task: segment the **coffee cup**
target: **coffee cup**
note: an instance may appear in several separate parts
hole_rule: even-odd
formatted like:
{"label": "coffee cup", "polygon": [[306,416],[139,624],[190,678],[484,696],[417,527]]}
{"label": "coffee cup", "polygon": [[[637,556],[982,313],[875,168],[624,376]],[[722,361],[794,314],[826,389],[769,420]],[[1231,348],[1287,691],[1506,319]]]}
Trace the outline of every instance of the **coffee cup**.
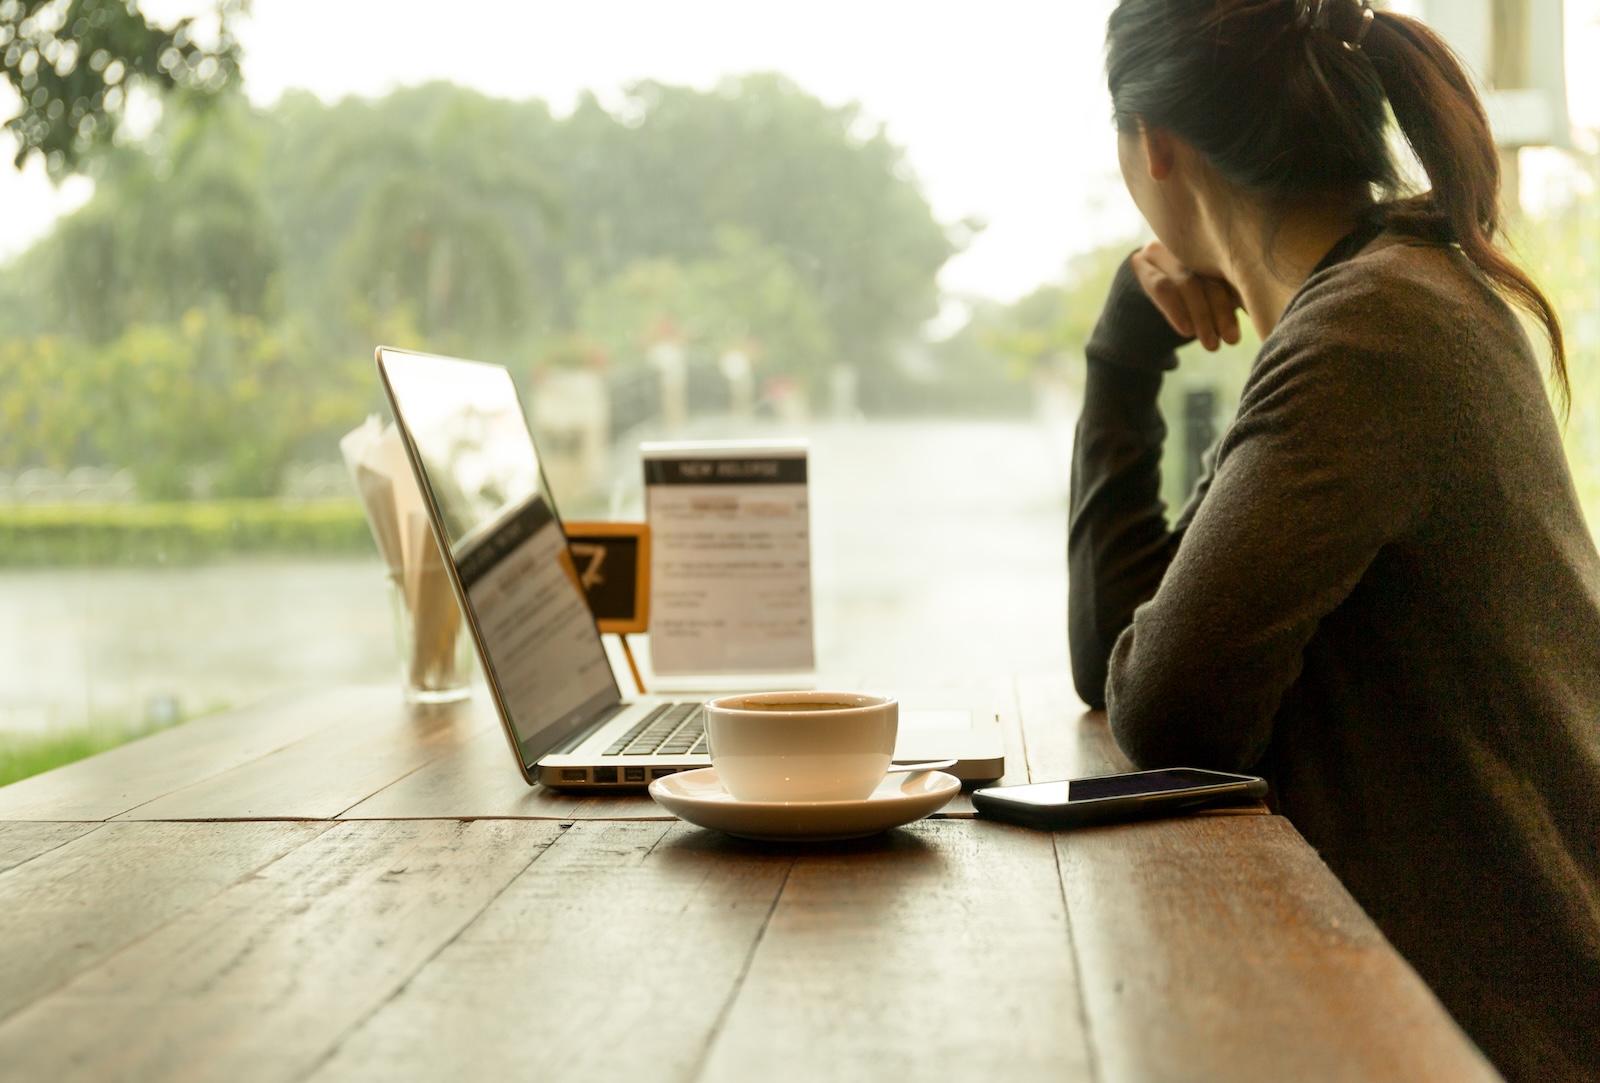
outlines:
{"label": "coffee cup", "polygon": [[898,728],[898,703],[893,697],[853,692],[796,691],[737,694],[710,700],[705,706],[708,747],[717,775],[734,799],[753,802],[846,801],[866,799],[884,778],[892,760]]}

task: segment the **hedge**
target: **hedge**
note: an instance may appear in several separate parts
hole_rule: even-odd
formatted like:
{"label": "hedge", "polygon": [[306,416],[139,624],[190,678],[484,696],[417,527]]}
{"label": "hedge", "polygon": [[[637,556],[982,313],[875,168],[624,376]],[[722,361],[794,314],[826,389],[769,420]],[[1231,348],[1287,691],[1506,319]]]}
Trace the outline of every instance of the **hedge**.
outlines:
{"label": "hedge", "polygon": [[106,505],[0,506],[0,567],[186,564],[239,555],[373,554],[376,550],[359,503],[353,500],[290,502],[267,499]]}
{"label": "hedge", "polygon": [[150,728],[123,730],[107,727],[84,727],[71,730],[14,734],[0,731],[0,787],[88,757],[129,742],[155,731]]}

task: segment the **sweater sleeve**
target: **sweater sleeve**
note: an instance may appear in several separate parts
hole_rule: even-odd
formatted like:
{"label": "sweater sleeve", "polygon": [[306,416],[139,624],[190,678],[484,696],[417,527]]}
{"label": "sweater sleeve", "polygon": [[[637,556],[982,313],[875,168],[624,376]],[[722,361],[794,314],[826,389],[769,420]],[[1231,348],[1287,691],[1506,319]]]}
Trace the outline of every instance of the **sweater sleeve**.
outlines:
{"label": "sweater sleeve", "polygon": [[1428,513],[1443,448],[1449,446],[1448,413],[1430,390],[1439,378],[1425,367],[1440,345],[1418,346],[1429,334],[1406,332],[1418,320],[1411,299],[1327,285],[1290,312],[1258,358],[1234,421],[1218,447],[1214,477],[1148,603],[1138,609],[1116,643],[1108,666],[1107,699],[1111,730],[1125,752],[1140,766],[1182,764],[1240,771],[1255,765],[1267,747],[1281,699],[1301,673],[1302,653],[1324,617],[1343,602],[1384,547],[1407,535]]}
{"label": "sweater sleeve", "polygon": [[1070,657],[1078,695],[1093,708],[1104,707],[1107,666],[1113,643],[1130,621],[1135,608],[1153,595],[1177,546],[1177,534],[1168,530],[1160,490],[1160,464],[1166,429],[1156,404],[1163,372],[1177,366],[1175,350],[1188,340],[1177,333],[1143,292],[1128,261],[1117,272],[1102,313],[1086,349],[1088,367],[1083,407],[1077,426],[1073,452],[1068,542],[1069,589],[1068,610]]}

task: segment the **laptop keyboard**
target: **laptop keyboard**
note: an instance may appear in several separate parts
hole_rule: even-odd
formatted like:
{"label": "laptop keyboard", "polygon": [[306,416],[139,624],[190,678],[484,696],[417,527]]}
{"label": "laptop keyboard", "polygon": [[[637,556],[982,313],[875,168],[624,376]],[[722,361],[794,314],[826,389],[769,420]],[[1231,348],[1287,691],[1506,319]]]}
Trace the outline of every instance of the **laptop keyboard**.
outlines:
{"label": "laptop keyboard", "polygon": [[700,702],[662,704],[650,712],[603,751],[606,756],[622,755],[627,756],[704,754],[707,750],[704,728],[704,712]]}

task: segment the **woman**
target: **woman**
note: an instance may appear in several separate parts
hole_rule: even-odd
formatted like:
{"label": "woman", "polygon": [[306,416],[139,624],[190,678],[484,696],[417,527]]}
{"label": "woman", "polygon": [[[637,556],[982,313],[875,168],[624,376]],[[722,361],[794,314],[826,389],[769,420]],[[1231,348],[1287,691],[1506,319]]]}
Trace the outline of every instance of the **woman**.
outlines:
{"label": "woman", "polygon": [[[1558,397],[1567,391],[1560,324],[1538,288],[1496,249],[1499,159],[1471,84],[1442,42],[1420,23],[1349,0],[1121,0],[1108,25],[1108,72],[1127,187],[1158,238],[1122,267],[1088,348],[1087,386],[1074,457],[1070,543],[1072,664],[1082,698],[1107,709],[1115,738],[1139,766],[1190,765],[1265,774],[1277,809],[1291,819],[1504,1075],[1514,1079],[1600,1079],[1600,562],[1577,501],[1537,358],[1507,299],[1544,326]],[[1240,305],[1264,340],[1237,410],[1195,495],[1169,531],[1158,496],[1162,427],[1156,393],[1183,342],[1237,342]],[[1389,108],[1432,188],[1406,199],[1386,129]]]}

